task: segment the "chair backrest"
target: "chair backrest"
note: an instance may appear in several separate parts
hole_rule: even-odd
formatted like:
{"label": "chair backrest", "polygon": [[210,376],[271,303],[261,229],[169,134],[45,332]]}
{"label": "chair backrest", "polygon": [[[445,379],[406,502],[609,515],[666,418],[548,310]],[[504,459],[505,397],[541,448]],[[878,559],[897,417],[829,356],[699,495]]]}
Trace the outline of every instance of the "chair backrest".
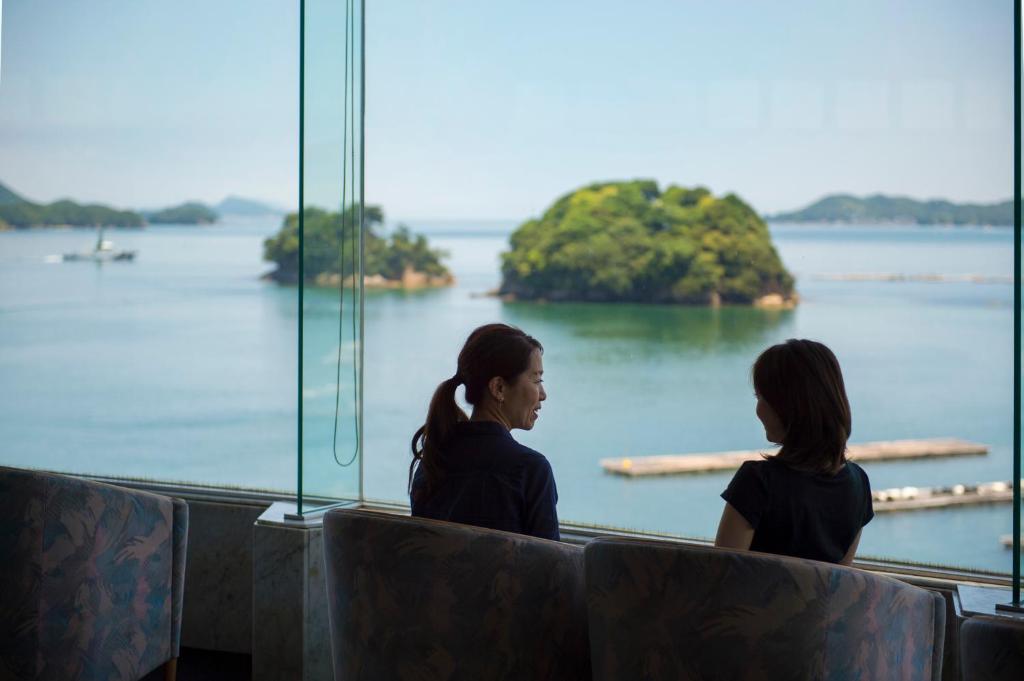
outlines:
{"label": "chair backrest", "polygon": [[585,548],[592,660],[595,680],[741,679],[749,681],[785,679],[845,679],[899,681],[940,679],[945,611],[940,595],[893,580],[853,569],[813,561],[671,543],[622,539],[597,539]]}
{"label": "chair backrest", "polygon": [[582,548],[520,535],[456,524],[362,511],[338,510],[327,513],[324,522],[324,550],[335,681],[394,679],[439,680],[590,680]]}
{"label": "chair backrest", "polygon": [[178,654],[187,534],[187,506],[179,500],[60,475],[0,467],[0,616],[0,678],[136,680]]}
{"label": "chair backrest", "polygon": [[964,621],[960,628],[961,676],[962,681],[1019,681],[1024,678],[1024,620],[1012,621],[1006,617],[995,617],[975,616]]}

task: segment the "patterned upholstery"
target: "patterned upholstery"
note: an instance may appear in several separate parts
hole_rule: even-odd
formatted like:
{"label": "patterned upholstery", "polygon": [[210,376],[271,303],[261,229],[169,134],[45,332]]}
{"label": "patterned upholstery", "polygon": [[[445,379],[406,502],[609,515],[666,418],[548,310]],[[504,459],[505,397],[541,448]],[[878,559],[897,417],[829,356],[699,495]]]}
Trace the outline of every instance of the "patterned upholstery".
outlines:
{"label": "patterned upholstery", "polygon": [[1011,621],[1007,618],[975,616],[968,619],[961,625],[960,640],[962,681],[1019,681],[1024,678],[1024,621]]}
{"label": "patterned upholstery", "polygon": [[0,616],[0,679],[133,681],[178,655],[188,518],[187,506],[180,500],[64,476],[0,467]]}
{"label": "patterned upholstery", "polygon": [[470,526],[361,511],[340,510],[327,513],[324,523],[324,547],[335,680],[340,681],[373,680],[417,681],[590,680],[582,549],[567,544]]}
{"label": "patterned upholstery", "polygon": [[940,680],[945,612],[942,596],[886,578],[830,564],[763,554],[629,539],[596,539],[585,550],[591,646],[595,680],[714,680],[779,681],[790,679],[844,681]]}

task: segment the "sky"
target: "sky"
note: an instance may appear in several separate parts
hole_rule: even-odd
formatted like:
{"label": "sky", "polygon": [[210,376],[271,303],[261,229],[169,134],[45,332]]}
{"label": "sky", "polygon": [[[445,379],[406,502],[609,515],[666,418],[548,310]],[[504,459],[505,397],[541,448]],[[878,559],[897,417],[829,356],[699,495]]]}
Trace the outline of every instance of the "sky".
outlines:
{"label": "sky", "polygon": [[[738,194],[763,213],[798,208],[828,193],[883,193],[964,201],[994,201],[1012,197],[1012,3],[1005,0],[703,1],[635,0],[629,3],[600,0],[366,0],[366,197],[395,219],[527,219],[573,188],[598,180],[644,178]],[[0,65],[0,181],[33,200],[67,197],[142,209],[195,199],[214,202],[232,193],[295,206],[297,191],[298,3],[294,0],[5,0]],[[308,0],[307,112],[338,99],[333,87],[342,46],[329,0]],[[332,143],[329,104],[310,133]]]}

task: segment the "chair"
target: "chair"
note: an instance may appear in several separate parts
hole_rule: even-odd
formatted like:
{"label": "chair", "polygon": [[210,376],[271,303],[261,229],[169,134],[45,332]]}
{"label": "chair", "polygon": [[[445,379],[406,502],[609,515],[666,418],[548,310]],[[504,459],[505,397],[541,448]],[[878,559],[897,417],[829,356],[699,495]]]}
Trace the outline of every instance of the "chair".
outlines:
{"label": "chair", "polygon": [[388,679],[427,681],[590,680],[582,549],[561,543],[464,525],[362,511],[338,510],[329,512],[324,519],[324,552],[335,681]]}
{"label": "chair", "polygon": [[945,612],[941,595],[854,569],[806,560],[664,542],[621,539],[597,539],[586,546],[585,557],[592,659],[595,680],[714,680],[774,681],[783,679],[883,681],[940,680]]}
{"label": "chair", "polygon": [[964,621],[960,629],[961,675],[962,681],[1019,681],[1024,678],[1024,620],[1012,621],[1004,617],[974,616]]}
{"label": "chair", "polygon": [[188,518],[184,501],[65,476],[0,467],[0,616],[0,679],[135,681],[163,664],[166,678],[174,679],[179,648]]}

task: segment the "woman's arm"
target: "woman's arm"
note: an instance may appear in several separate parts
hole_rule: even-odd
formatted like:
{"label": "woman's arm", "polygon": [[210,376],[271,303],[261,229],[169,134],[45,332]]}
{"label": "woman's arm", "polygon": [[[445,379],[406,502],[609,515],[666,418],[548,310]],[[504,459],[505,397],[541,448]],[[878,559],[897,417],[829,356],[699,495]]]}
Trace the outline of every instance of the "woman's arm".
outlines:
{"label": "woman's arm", "polygon": [[528,479],[525,491],[525,522],[524,533],[529,535],[558,541],[560,538],[557,511],[557,489],[550,464],[544,457],[538,457],[534,469]]}
{"label": "woman's arm", "polygon": [[858,531],[846,554],[839,563],[847,566],[851,565],[856,553],[861,535],[861,531]]}
{"label": "woman's arm", "polygon": [[746,550],[750,548],[754,534],[754,529],[751,525],[732,505],[727,502],[724,508],[715,540],[715,546],[723,548]]}

